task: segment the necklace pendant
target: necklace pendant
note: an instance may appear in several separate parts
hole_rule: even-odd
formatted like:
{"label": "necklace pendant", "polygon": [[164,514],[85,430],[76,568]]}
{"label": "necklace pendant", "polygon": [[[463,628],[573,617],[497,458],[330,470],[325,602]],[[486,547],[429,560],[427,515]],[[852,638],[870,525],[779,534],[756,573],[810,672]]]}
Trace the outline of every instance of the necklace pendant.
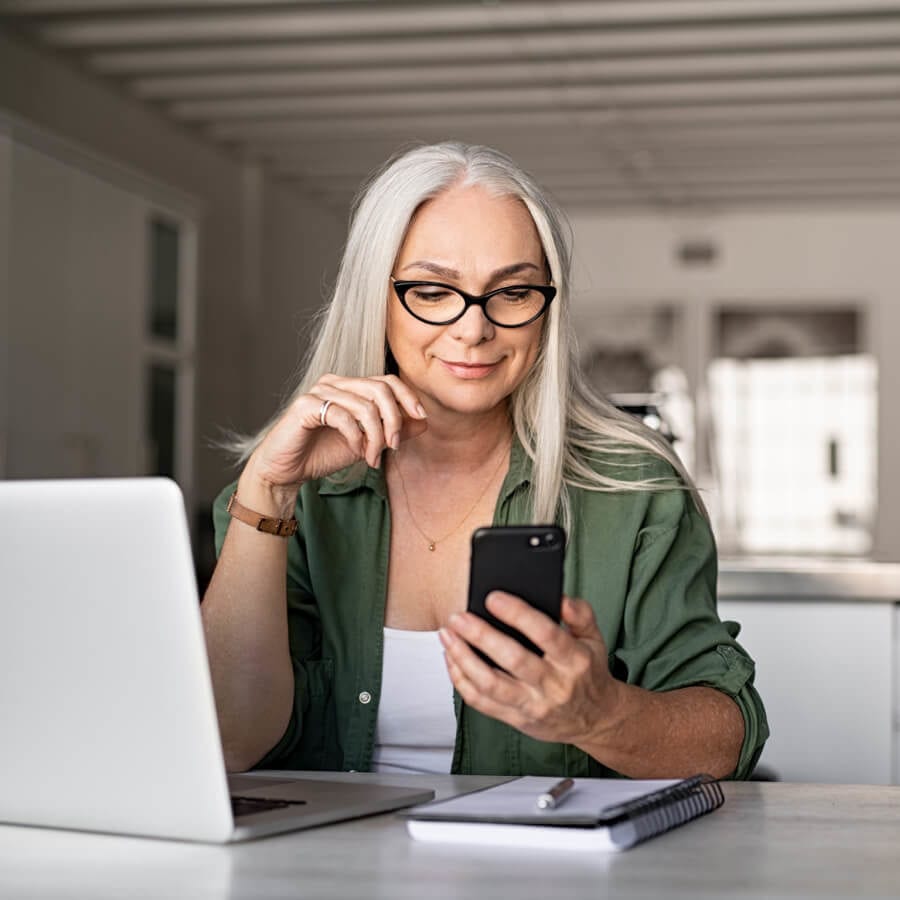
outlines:
{"label": "necklace pendant", "polygon": [[435,546],[436,546],[434,542],[430,542],[428,546],[429,551],[433,552],[434,550],[435,552]]}

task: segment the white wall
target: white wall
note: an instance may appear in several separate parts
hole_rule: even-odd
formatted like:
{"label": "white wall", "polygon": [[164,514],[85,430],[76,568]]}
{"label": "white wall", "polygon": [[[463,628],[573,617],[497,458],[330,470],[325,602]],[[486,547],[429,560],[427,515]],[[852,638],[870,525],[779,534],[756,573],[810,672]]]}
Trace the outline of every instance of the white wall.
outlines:
{"label": "white wall", "polygon": [[143,318],[146,224],[146,202],[136,195],[24,143],[13,140],[8,167],[9,201],[7,351],[10,377],[7,385],[6,474],[18,477],[136,474],[142,471],[143,404],[134,402],[142,390],[142,358],[135,350],[140,347]]}
{"label": "white wall", "polygon": [[[246,429],[259,426],[272,411],[272,390],[256,388],[260,371],[273,383],[285,380],[293,367],[298,342],[289,327],[299,313],[312,313],[320,298],[278,282],[280,275],[260,273],[289,273],[296,283],[318,284],[322,271],[333,270],[343,239],[344,221],[299,192],[259,176],[253,182],[253,167],[215,149],[107,85],[69,66],[63,59],[36,50],[7,34],[0,33],[0,110],[4,109],[80,146],[195,198],[199,212],[196,434],[197,500],[208,501],[233,474],[221,454],[206,445],[222,425]],[[246,216],[257,216],[268,234],[277,229],[280,239],[248,246]],[[259,333],[259,344],[248,350],[248,336]],[[301,249],[308,245],[317,249],[313,254]],[[256,352],[265,345],[266,353],[260,358]]]}
{"label": "white wall", "polygon": [[[900,561],[900,463],[893,449],[900,445],[900,422],[891,399],[900,386],[900,355],[894,350],[900,327],[900,211],[823,209],[809,212],[764,212],[701,217],[651,216],[604,216],[579,213],[572,216],[576,250],[574,316],[583,341],[600,326],[591,317],[598,310],[670,302],[682,307],[685,317],[684,365],[693,388],[700,386],[711,349],[710,327],[714,308],[724,302],[760,305],[853,304],[865,309],[864,347],[876,356],[879,368],[879,495],[873,554],[874,559]],[[681,241],[696,238],[711,239],[720,250],[716,264],[703,268],[685,268],[675,253]]]}

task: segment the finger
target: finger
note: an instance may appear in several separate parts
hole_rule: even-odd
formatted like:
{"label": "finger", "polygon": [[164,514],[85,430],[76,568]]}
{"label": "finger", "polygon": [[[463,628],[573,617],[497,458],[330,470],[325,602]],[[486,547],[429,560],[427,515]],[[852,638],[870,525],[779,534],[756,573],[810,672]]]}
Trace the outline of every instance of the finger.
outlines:
{"label": "finger", "polygon": [[[361,430],[357,419],[349,412],[333,400],[326,410],[324,426],[338,432],[358,459],[366,458],[367,441],[365,433]],[[321,402],[316,407],[314,423],[306,427],[322,428],[321,413]],[[328,399],[316,394],[309,394],[319,402]]]}
{"label": "finger", "polygon": [[[338,378],[334,376],[324,376],[322,382],[349,395],[357,397],[368,406],[372,407],[372,411],[380,420],[380,429],[384,436],[385,444],[396,450],[399,445],[399,438],[403,423],[403,409],[390,385],[377,378]],[[359,419],[365,425],[365,420]]]}
{"label": "finger", "polygon": [[563,655],[571,649],[571,637],[552,618],[542,611],[535,608],[520,598],[502,591],[492,591],[486,598],[485,603],[487,610],[498,619],[518,630],[547,654],[558,656]]}
{"label": "finger", "polygon": [[457,643],[462,647],[454,647],[454,656],[466,669],[479,685],[487,689],[494,683],[486,675],[497,671],[482,661],[471,649],[469,645],[476,647],[488,656],[507,673],[520,681],[533,685],[540,683],[544,673],[541,658],[518,641],[504,634],[481,618],[470,613],[460,613],[452,616],[448,622],[448,630],[458,637]]}
{"label": "finger", "polygon": [[386,384],[392,391],[408,416],[415,420],[422,420],[428,417],[418,395],[396,375],[376,376],[376,379]]}
{"label": "finger", "polygon": [[445,628],[439,632],[445,651],[445,659],[455,687],[459,690],[461,685],[465,686],[461,694],[465,700],[483,711],[486,704],[493,704],[493,709],[519,710],[527,701],[527,689],[507,673],[484,662],[464,640],[454,634],[449,629]]}
{"label": "finger", "polygon": [[[395,449],[399,447],[401,435],[407,422],[423,422],[426,415],[417,394],[397,377],[392,375],[367,378],[342,378],[332,375],[325,375],[322,381],[335,387],[367,398],[376,404],[380,412],[388,445]],[[413,434],[421,433],[427,426],[412,429]]]}
{"label": "finger", "polygon": [[320,382],[315,389],[316,395],[332,402],[328,409],[325,419],[325,426],[332,424],[336,409],[340,408],[351,415],[358,429],[365,434],[366,442],[364,456],[370,466],[377,467],[380,455],[387,445],[385,427],[379,407],[368,397],[349,391],[340,389],[331,384]]}
{"label": "finger", "polygon": [[485,695],[456,663],[448,657],[447,662],[448,673],[455,688],[466,705],[485,715],[505,723],[516,729],[522,730],[526,722],[525,718],[516,707],[505,704]]}
{"label": "finger", "polygon": [[576,638],[602,639],[592,607],[585,601],[579,598],[571,598],[564,595],[561,611],[561,618],[568,628],[570,634]]}

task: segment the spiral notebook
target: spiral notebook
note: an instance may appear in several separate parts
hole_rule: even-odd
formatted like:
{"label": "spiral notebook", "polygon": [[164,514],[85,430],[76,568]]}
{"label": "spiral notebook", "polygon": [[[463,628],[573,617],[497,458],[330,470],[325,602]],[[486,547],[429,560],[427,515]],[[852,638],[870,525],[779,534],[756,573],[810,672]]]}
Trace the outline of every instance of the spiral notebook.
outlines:
{"label": "spiral notebook", "polygon": [[558,779],[526,776],[477,792],[412,808],[403,814],[410,834],[416,840],[498,846],[584,850],[622,850],[679,826],[720,807],[725,802],[721,787],[711,776],[699,775],[683,780],[664,780],[578,779],[570,792],[555,809],[540,809],[536,802]]}

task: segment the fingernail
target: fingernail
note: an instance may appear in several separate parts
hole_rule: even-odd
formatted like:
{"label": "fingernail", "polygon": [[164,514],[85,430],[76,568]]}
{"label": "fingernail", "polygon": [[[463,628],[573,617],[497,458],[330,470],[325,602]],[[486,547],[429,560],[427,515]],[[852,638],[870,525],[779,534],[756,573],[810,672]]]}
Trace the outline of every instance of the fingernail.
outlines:
{"label": "fingernail", "polygon": [[417,404],[416,409],[417,415],[421,418],[427,418],[427,414],[424,408],[421,404]]}
{"label": "fingernail", "polygon": [[395,450],[399,449],[400,442],[400,438],[399,433],[395,433],[391,435],[388,443],[391,448]]}

